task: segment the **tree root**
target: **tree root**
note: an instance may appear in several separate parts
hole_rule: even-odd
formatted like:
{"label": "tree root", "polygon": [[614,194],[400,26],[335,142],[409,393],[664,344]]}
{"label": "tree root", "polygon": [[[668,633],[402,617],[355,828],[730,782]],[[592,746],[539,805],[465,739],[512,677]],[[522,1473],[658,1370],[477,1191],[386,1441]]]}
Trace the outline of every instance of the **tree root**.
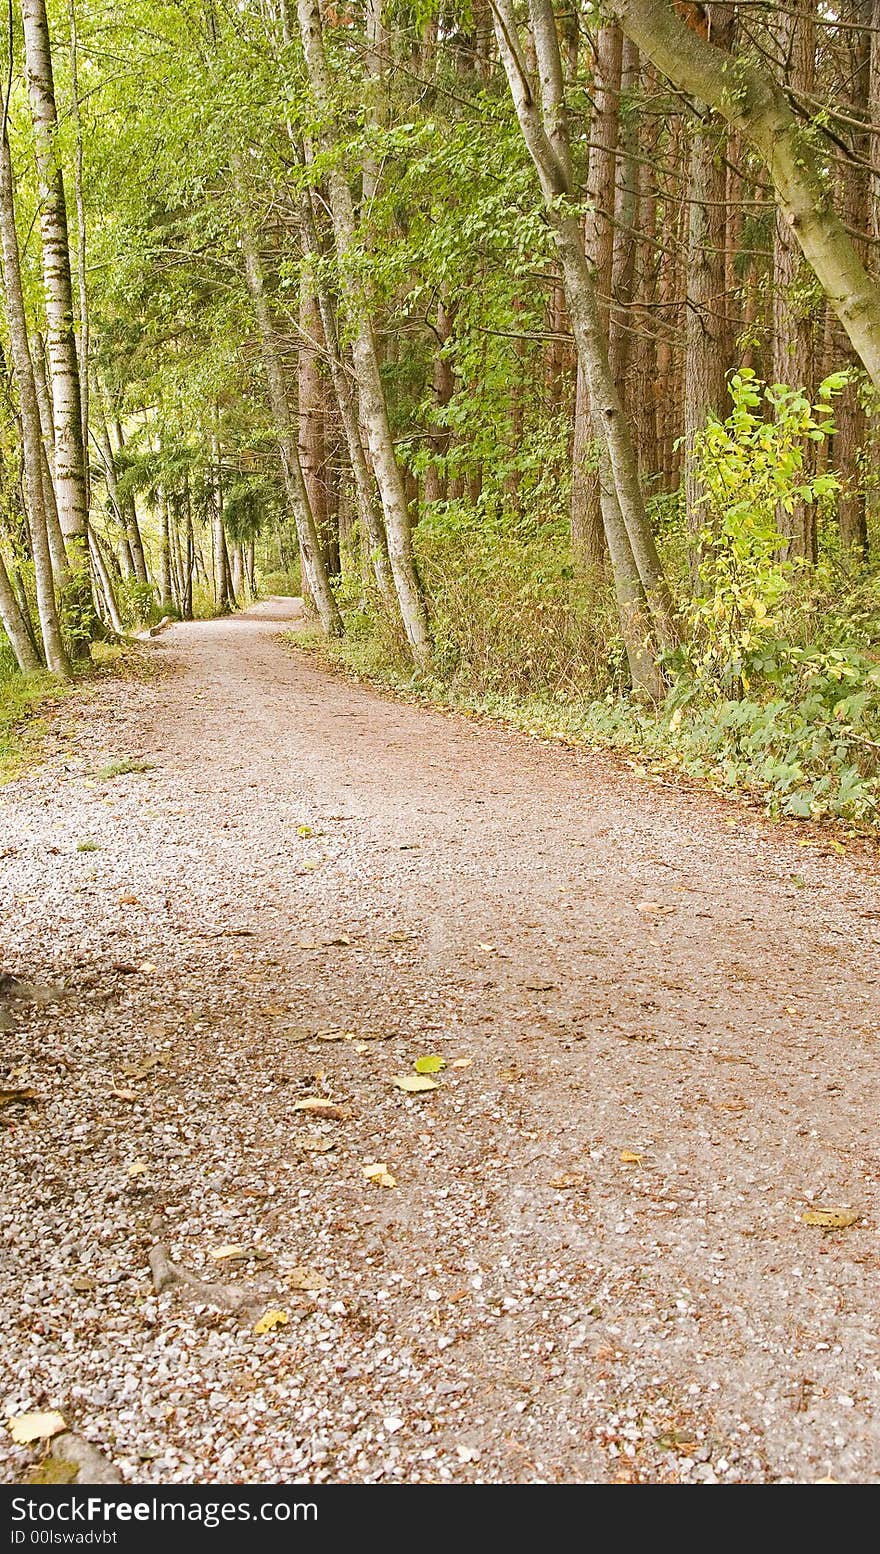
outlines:
{"label": "tree root", "polygon": [[155,1291],[159,1294],[170,1288],[179,1288],[192,1300],[235,1314],[257,1315],[265,1303],[264,1298],[252,1287],[241,1284],[204,1280],[172,1262],[164,1245],[158,1242],[148,1253]]}

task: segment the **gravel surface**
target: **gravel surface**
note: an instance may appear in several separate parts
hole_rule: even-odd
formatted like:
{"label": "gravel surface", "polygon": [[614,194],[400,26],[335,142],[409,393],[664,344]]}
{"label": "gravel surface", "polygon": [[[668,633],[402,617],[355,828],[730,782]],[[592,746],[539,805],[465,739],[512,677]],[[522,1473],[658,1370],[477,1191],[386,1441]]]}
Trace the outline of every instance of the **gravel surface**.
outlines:
{"label": "gravel surface", "polygon": [[[878,1481],[878,947],[880,902],[875,862],[716,800],[636,778],[614,762],[384,699],[321,670],[277,640],[296,608],[277,599],[230,620],[175,627],[149,649],[159,673],[142,681],[113,681],[55,714],[44,763],[0,791],[0,1086],[35,1092],[0,1109],[0,1471],[8,1482],[27,1478],[42,1448],[13,1444],[3,1420],[32,1409],[57,1409],[132,1482],[449,1481]],[[403,1094],[391,1081],[431,1054],[447,1060],[431,1093]],[[836,1231],[803,1222],[818,1207],[856,1217]]]}

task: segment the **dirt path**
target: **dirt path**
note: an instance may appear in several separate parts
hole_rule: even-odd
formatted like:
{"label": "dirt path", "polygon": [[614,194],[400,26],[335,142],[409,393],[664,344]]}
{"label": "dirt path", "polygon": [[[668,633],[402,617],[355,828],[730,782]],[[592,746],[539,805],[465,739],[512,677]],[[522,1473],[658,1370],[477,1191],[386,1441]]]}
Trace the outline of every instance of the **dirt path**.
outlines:
{"label": "dirt path", "polygon": [[[0,791],[0,967],[39,986],[10,1004],[3,1041],[7,1075],[37,1091],[37,1104],[1,1110],[0,1414],[53,1406],[136,1482],[342,1480],[880,1480],[878,1285],[878,887],[870,865],[823,853],[732,808],[622,775],[612,764],[383,699],[315,669],[275,640],[290,606],[274,601],[233,620],[175,628],[155,648],[166,673],[146,684],[116,684],[57,720],[46,765]],[[156,1241],[189,1272],[246,1288],[248,1308],[231,1315],[178,1286],[156,1295],[147,1258]],[[448,1059],[440,1090],[409,1098],[389,1082],[434,1052]],[[40,1454],[0,1432],[3,1478],[21,1479]],[[860,1213],[858,1224],[829,1233],[802,1223],[812,1204]],[[110,779],[93,774],[123,756],[151,767]],[[294,1107],[325,1095],[343,1111],[337,1120]],[[365,1161],[383,1162],[397,1185],[385,1188],[363,1174]],[[289,1319],[258,1337],[253,1320],[268,1308]],[[229,1244],[256,1256],[211,1259]]]}

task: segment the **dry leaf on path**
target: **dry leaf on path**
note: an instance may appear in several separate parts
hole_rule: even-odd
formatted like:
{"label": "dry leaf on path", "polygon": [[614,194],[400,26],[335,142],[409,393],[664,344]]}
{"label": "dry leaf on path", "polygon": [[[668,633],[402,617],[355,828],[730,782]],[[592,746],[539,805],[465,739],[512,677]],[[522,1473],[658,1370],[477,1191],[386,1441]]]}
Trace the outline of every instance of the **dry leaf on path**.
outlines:
{"label": "dry leaf on path", "polygon": [[420,1074],[392,1075],[391,1083],[397,1088],[407,1094],[421,1094],[440,1088],[438,1081],[428,1075]]}
{"label": "dry leaf on path", "polygon": [[854,1225],[862,1218],[862,1214],[845,1211],[838,1211],[817,1209],[805,1212],[802,1216],[802,1222],[809,1226],[828,1230],[845,1229]]}
{"label": "dry leaf on path", "polygon": [[137,1102],[140,1098],[136,1093],[130,1090],[115,1087],[111,1087],[108,1093],[112,1096],[130,1102]]}
{"label": "dry leaf on path", "polygon": [[582,1173],[561,1173],[549,1180],[549,1185],[556,1190],[572,1189],[581,1187],[586,1184],[586,1176]]}
{"label": "dry leaf on path", "polygon": [[310,1135],[300,1141],[300,1148],[311,1153],[325,1153],[331,1151],[336,1148],[336,1144],[335,1140],[319,1135]]}
{"label": "dry leaf on path", "polygon": [[640,1154],[627,1150],[622,1150],[619,1155],[620,1162],[626,1164],[632,1164],[640,1166],[644,1157]]}
{"label": "dry leaf on path", "polygon": [[27,1444],[34,1441],[51,1438],[67,1428],[63,1415],[56,1411],[34,1412],[12,1417],[7,1420],[7,1427],[12,1438],[17,1444]]}
{"label": "dry leaf on path", "polygon": [[333,1120],[345,1120],[347,1116],[345,1109],[337,1104],[321,1098],[307,1098],[294,1103],[293,1108],[294,1112],[305,1112],[324,1119]]}
{"label": "dry leaf on path", "polygon": [[292,1290],[304,1292],[315,1292],[326,1288],[328,1282],[315,1270],[305,1265],[298,1265],[291,1272],[286,1281],[288,1285]]}
{"label": "dry leaf on path", "polygon": [[446,1066],[446,1061],[441,1055],[427,1055],[417,1059],[413,1066],[416,1074],[434,1074],[442,1071]]}
{"label": "dry leaf on path", "polygon": [[472,1066],[474,1060],[470,1057],[461,1057],[451,1061],[450,1066],[451,1069],[462,1070]]}
{"label": "dry leaf on path", "polygon": [[132,1079],[138,1080],[143,1078],[164,1061],[162,1054],[148,1054],[136,1064],[124,1065],[122,1071],[125,1076]]}
{"label": "dry leaf on path", "polygon": [[225,1244],[215,1249],[209,1249],[209,1257],[215,1261],[248,1259],[251,1255],[246,1248],[238,1244]]}
{"label": "dry leaf on path", "polygon": [[397,1185],[395,1177],[388,1170],[386,1163],[371,1162],[363,1165],[362,1170],[365,1177],[383,1187],[390,1188]]}
{"label": "dry leaf on path", "polygon": [[253,1331],[258,1336],[262,1336],[276,1328],[288,1324],[289,1318],[287,1311],[276,1309],[270,1309],[255,1323]]}
{"label": "dry leaf on path", "polygon": [[130,1164],[127,1169],[127,1175],[130,1177],[135,1177],[149,1172],[149,1166],[148,1162],[142,1159],[137,1159]]}

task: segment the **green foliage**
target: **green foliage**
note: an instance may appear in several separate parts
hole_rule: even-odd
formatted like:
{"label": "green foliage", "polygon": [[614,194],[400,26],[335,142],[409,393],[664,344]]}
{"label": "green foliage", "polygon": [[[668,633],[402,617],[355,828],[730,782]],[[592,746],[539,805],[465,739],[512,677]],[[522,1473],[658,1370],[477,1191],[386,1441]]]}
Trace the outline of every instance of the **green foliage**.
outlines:
{"label": "green foliage", "polygon": [[832,497],[840,486],[834,474],[810,474],[805,456],[809,443],[820,443],[832,432],[831,399],[847,382],[844,373],[831,376],[822,383],[814,406],[803,394],[782,385],[764,386],[752,371],[744,369],[729,381],[733,408],[724,422],[713,418],[695,438],[692,457],[702,491],[706,523],[700,538],[700,586],[691,608],[692,639],[687,661],[697,688],[716,696],[747,694],[752,675],[761,671],[763,646],[776,628],[775,611],[791,585],[792,566],[781,558],[785,544],[779,530],[780,515],[792,513],[797,504],[813,504]]}
{"label": "green foliage", "polygon": [[7,781],[15,776],[28,756],[38,748],[42,728],[40,714],[54,698],[61,694],[63,685],[49,674],[22,675],[18,671],[10,651],[4,642],[0,642],[0,782]]}

